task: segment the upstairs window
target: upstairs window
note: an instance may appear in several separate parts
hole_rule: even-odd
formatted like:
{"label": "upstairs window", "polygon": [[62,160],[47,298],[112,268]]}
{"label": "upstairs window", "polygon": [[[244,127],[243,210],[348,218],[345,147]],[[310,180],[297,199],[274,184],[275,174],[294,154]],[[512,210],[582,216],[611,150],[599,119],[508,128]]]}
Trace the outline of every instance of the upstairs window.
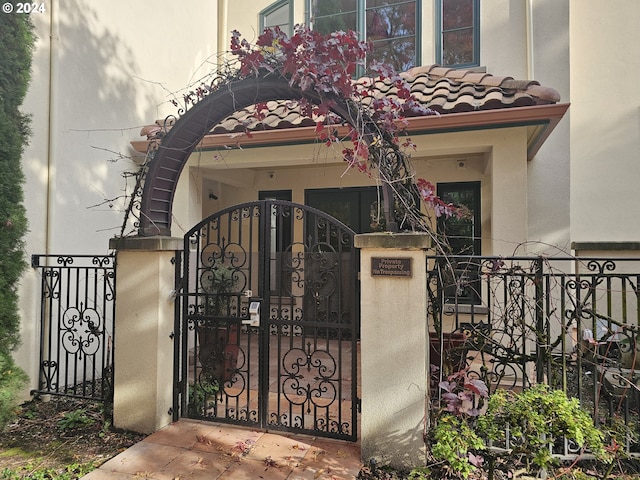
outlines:
{"label": "upstairs window", "polygon": [[309,10],[310,22],[313,29],[325,34],[340,30],[346,31],[351,30],[358,32],[361,40],[370,43],[372,50],[368,53],[367,63],[375,60],[392,65],[399,73],[419,64],[419,29],[418,24],[420,0],[310,0]]}
{"label": "upstairs window", "polygon": [[437,33],[436,44],[436,62],[444,66],[455,67],[468,67],[480,65],[479,60],[479,10],[480,4],[479,0],[436,0]]}
{"label": "upstairs window", "polygon": [[274,27],[280,27],[280,29],[288,35],[291,35],[292,31],[292,9],[291,0],[279,0],[260,12],[260,31],[264,31],[265,28]]}

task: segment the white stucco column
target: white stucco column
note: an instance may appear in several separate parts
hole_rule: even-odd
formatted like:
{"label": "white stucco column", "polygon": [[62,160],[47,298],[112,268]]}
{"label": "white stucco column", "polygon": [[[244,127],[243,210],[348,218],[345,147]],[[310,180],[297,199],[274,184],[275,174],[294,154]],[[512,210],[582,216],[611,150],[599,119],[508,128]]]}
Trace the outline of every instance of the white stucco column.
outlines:
{"label": "white stucco column", "polygon": [[490,251],[492,255],[523,255],[527,253],[528,226],[527,211],[527,196],[528,190],[527,171],[526,133],[525,129],[512,128],[501,130],[502,136],[493,144],[491,158],[491,230]]}
{"label": "white stucco column", "polygon": [[174,303],[173,292],[175,280],[175,267],[172,261],[176,251],[182,248],[182,239],[163,237],[131,237],[111,240],[110,247],[117,249],[116,266],[116,308],[114,354],[114,427],[150,434],[170,423],[172,419],[169,411],[173,404],[173,357]]}
{"label": "white stucco column", "polygon": [[362,460],[366,465],[374,458],[378,463],[406,468],[425,462],[425,444],[423,439],[428,401],[428,360],[426,250],[430,245],[430,235],[416,233],[396,234],[378,233],[356,235],[355,244],[361,251],[361,377],[362,393],[361,444]]}

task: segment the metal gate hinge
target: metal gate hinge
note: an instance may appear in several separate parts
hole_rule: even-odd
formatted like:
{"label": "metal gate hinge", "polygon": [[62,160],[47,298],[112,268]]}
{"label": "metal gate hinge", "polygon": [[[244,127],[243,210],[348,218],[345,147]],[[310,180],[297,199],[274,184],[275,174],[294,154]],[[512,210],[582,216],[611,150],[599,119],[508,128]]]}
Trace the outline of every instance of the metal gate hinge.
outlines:
{"label": "metal gate hinge", "polygon": [[172,341],[175,337],[175,333],[172,331],[171,333],[170,331],[169,337]]}

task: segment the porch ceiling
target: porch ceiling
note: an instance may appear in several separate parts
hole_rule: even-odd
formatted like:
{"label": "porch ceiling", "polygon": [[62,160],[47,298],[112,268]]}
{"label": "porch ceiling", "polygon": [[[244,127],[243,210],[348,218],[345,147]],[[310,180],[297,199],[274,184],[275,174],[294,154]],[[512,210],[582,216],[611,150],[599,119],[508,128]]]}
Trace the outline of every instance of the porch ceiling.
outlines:
{"label": "porch ceiling", "polygon": [[[560,102],[560,94],[552,88],[542,86],[536,81],[520,80],[467,70],[452,69],[431,65],[412,69],[401,74],[410,85],[413,96],[425,106],[435,111],[438,115],[408,117],[408,133],[415,135],[521,126],[527,129],[527,157],[531,160],[568,109],[569,104]],[[245,146],[260,146],[293,144],[314,142],[316,138],[315,127],[316,120],[302,115],[298,108],[285,101],[274,101],[267,104],[268,108],[264,120],[258,122],[253,115],[254,107],[241,109],[218,124],[202,140],[197,148],[203,150]],[[145,126],[140,133],[148,139],[130,142],[137,151],[144,153],[150,141],[161,137],[166,131],[163,120],[158,120],[152,125]],[[374,82],[374,91],[380,96],[394,97],[397,93],[396,89],[388,83],[363,77],[357,81],[363,84]],[[246,133],[246,129],[252,134],[250,138]]]}

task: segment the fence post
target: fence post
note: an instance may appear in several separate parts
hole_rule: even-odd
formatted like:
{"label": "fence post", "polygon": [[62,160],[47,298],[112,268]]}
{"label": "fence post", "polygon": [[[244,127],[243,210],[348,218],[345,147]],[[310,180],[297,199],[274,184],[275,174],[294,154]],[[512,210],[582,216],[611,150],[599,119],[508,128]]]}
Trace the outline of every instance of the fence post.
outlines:
{"label": "fence post", "polygon": [[114,410],[113,415],[115,427],[144,433],[151,433],[172,422],[174,350],[173,344],[175,268],[171,260],[182,247],[182,239],[167,237],[131,237],[111,240],[110,247],[117,250],[116,268],[118,279],[116,294],[116,309],[114,377]]}
{"label": "fence post", "polygon": [[545,328],[544,309],[544,303],[545,299],[544,290],[544,273],[543,271],[544,265],[542,256],[537,256],[534,262],[535,308],[536,330],[535,334],[536,342],[536,379],[537,383],[545,383],[545,373],[549,358],[549,331]]}
{"label": "fence post", "polygon": [[406,469],[426,461],[426,451],[424,439],[427,418],[429,370],[428,359],[426,250],[431,244],[431,236],[421,233],[377,233],[356,235],[355,246],[361,250],[361,380],[362,386],[361,453],[364,463],[372,461]]}

